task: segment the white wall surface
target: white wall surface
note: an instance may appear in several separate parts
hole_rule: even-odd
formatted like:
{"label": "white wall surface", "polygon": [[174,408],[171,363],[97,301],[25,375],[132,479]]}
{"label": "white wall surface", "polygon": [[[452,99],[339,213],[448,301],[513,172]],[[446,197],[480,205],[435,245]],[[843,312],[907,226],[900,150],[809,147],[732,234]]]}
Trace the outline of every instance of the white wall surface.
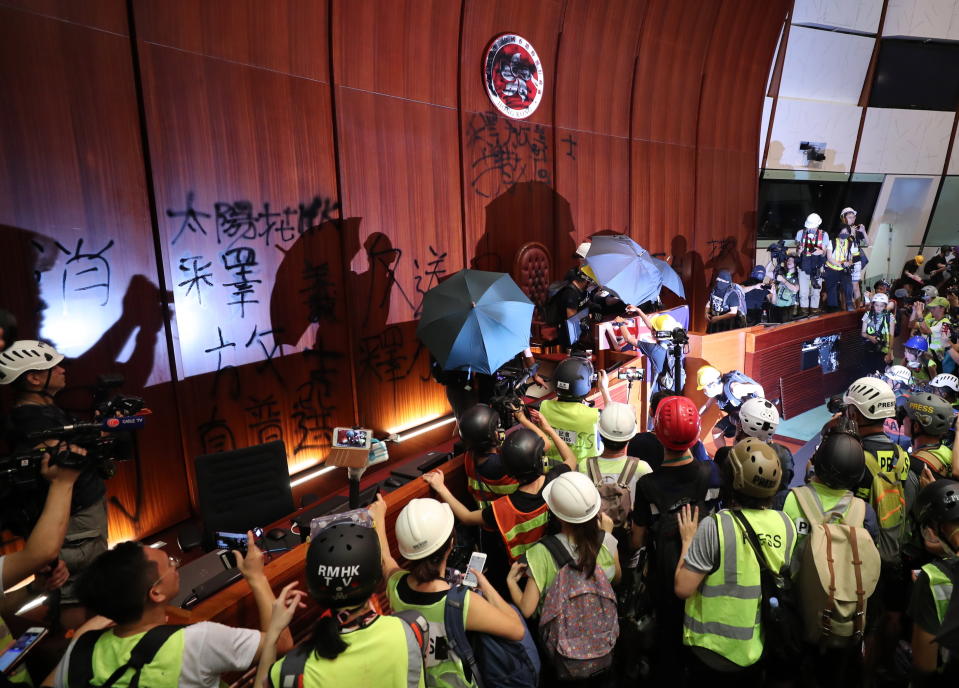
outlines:
{"label": "white wall surface", "polygon": [[955,0],[889,0],[883,31],[883,36],[911,36],[927,38],[959,40],[959,3]]}
{"label": "white wall surface", "polygon": [[882,7],[882,0],[796,0],[791,21],[796,24],[813,24],[828,27],[832,27],[875,34],[878,28]]}
{"label": "white wall surface", "polygon": [[817,101],[799,100],[780,97],[776,109],[766,166],[775,169],[807,169],[804,153],[799,150],[800,141],[827,142],[826,158],[819,169],[823,171],[849,172],[861,116],[861,108],[855,105]]}
{"label": "white wall surface", "polygon": [[802,27],[792,26],[789,35],[779,94],[786,97],[802,99],[822,100],[855,104],[859,102],[875,41],[874,37],[866,37]]}
{"label": "white wall surface", "polygon": [[857,163],[857,172],[896,174],[941,174],[955,113],[951,112],[870,108],[867,112]]}

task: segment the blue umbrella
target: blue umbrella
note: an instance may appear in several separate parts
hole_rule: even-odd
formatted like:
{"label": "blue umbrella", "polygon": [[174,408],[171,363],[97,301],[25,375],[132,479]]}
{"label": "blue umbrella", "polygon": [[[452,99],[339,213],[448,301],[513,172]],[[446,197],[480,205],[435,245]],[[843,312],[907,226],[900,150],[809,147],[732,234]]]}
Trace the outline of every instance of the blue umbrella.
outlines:
{"label": "blue umbrella", "polygon": [[629,237],[622,235],[594,236],[586,260],[599,284],[616,292],[623,301],[630,304],[639,304],[649,301],[658,300],[661,288],[665,286],[681,297],[685,297],[683,286],[679,277],[667,262],[652,258],[648,252]]}
{"label": "blue umbrella", "polygon": [[424,297],[422,312],[417,328],[417,336],[445,370],[468,370],[491,374],[528,346],[534,305],[507,274],[466,269],[458,272],[427,292]]}

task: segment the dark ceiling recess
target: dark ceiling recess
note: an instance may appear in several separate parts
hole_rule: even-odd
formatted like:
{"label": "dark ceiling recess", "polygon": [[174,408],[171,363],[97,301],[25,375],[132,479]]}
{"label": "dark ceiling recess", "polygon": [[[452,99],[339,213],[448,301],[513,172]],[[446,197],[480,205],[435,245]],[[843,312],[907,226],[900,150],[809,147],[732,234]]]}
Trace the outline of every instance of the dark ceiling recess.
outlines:
{"label": "dark ceiling recess", "polygon": [[893,38],[883,38],[881,43],[879,56],[869,103],[869,107],[954,111],[959,103],[959,43],[942,41]]}

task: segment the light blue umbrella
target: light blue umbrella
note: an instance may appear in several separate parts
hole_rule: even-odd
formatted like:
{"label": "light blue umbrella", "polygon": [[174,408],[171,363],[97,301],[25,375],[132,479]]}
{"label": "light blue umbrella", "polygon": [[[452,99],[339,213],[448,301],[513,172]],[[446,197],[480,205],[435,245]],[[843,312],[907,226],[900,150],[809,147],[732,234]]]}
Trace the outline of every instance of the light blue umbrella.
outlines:
{"label": "light blue umbrella", "polygon": [[424,297],[422,312],[417,328],[417,336],[445,370],[470,370],[490,375],[528,346],[534,305],[520,289],[508,274],[466,269],[458,272],[427,292]]}
{"label": "light blue umbrella", "polygon": [[679,277],[667,262],[649,256],[648,252],[629,237],[623,235],[601,236],[593,236],[586,261],[600,285],[616,292],[624,302],[636,305],[649,301],[658,300],[661,288],[665,286],[682,298],[685,298],[684,288]]}

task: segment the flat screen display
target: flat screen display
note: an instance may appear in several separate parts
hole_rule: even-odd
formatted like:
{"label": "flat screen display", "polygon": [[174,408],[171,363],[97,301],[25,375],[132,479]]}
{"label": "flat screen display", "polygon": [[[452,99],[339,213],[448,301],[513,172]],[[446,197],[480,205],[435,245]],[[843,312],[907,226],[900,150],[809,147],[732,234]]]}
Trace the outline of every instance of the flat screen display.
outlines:
{"label": "flat screen display", "polygon": [[883,38],[881,42],[869,103],[869,107],[954,111],[959,103],[959,44],[952,42],[895,38]]}

